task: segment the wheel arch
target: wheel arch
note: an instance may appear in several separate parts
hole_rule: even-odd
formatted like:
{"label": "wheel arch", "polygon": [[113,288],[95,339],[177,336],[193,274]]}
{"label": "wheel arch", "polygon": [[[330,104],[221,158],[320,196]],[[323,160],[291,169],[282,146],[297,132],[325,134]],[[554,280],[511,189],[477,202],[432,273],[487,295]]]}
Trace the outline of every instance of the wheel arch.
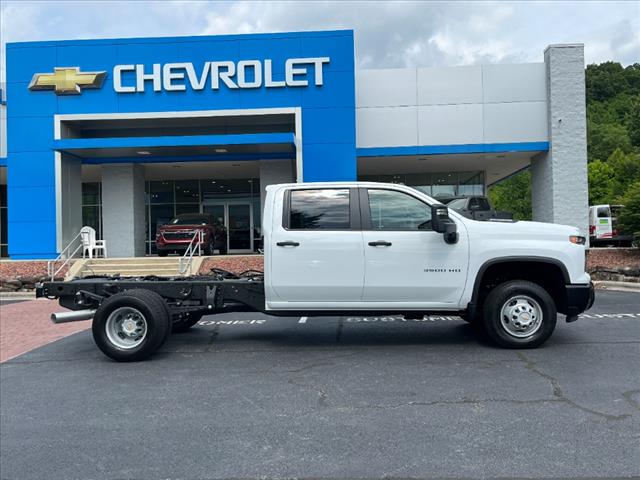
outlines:
{"label": "wheel arch", "polygon": [[518,279],[531,281],[546,289],[555,301],[557,310],[565,314],[567,304],[566,285],[571,283],[569,273],[565,265],[559,259],[548,257],[524,256],[507,256],[491,259],[483,263],[478,270],[474,283],[469,309],[474,310],[481,307],[484,293],[483,287],[490,287],[492,282],[500,282]]}

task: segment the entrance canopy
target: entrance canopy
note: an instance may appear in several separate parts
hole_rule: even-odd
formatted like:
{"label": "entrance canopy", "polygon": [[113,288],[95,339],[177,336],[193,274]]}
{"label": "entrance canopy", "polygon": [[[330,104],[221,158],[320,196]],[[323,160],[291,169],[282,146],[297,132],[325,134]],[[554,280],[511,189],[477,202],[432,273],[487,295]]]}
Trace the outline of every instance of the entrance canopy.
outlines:
{"label": "entrance canopy", "polygon": [[165,162],[203,160],[231,160],[277,158],[282,159],[295,158],[295,136],[292,132],[282,133],[170,136],[154,137],[121,137],[99,138],[63,139],[55,140],[54,149],[60,152],[82,158],[83,163],[128,163],[149,162],[153,156],[155,161]]}

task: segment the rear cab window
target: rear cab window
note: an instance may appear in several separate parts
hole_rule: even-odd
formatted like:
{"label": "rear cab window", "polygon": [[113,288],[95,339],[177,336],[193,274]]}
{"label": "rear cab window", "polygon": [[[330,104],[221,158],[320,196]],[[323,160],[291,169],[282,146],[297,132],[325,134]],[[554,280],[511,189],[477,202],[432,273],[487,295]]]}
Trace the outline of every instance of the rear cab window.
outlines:
{"label": "rear cab window", "polygon": [[354,218],[354,202],[349,188],[322,188],[320,189],[295,189],[287,192],[283,218],[283,228],[290,230],[351,230]]}

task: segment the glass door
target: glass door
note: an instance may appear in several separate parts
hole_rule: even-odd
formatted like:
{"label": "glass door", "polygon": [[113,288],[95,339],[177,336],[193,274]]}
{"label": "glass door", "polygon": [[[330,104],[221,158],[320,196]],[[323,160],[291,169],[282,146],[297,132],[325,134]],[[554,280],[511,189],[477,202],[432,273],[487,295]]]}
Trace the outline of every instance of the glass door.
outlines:
{"label": "glass door", "polygon": [[202,208],[203,212],[213,215],[215,219],[224,224],[227,230],[227,250],[231,253],[253,252],[253,210],[250,203],[220,202],[205,201]]}
{"label": "glass door", "polygon": [[252,210],[250,204],[227,204],[228,234],[230,251],[251,251],[253,243],[252,234],[253,234],[252,223]]}

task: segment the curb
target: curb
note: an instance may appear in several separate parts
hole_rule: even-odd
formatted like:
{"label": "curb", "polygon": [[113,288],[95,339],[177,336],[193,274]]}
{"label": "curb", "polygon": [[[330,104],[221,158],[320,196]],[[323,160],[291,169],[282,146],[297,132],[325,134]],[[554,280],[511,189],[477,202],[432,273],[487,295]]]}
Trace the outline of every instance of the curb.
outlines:
{"label": "curb", "polygon": [[18,291],[14,292],[0,292],[0,300],[30,300],[35,299],[35,291]]}
{"label": "curb", "polygon": [[609,281],[593,281],[594,285],[596,289],[618,291],[629,292],[633,292],[640,293],[640,283],[629,282]]}

